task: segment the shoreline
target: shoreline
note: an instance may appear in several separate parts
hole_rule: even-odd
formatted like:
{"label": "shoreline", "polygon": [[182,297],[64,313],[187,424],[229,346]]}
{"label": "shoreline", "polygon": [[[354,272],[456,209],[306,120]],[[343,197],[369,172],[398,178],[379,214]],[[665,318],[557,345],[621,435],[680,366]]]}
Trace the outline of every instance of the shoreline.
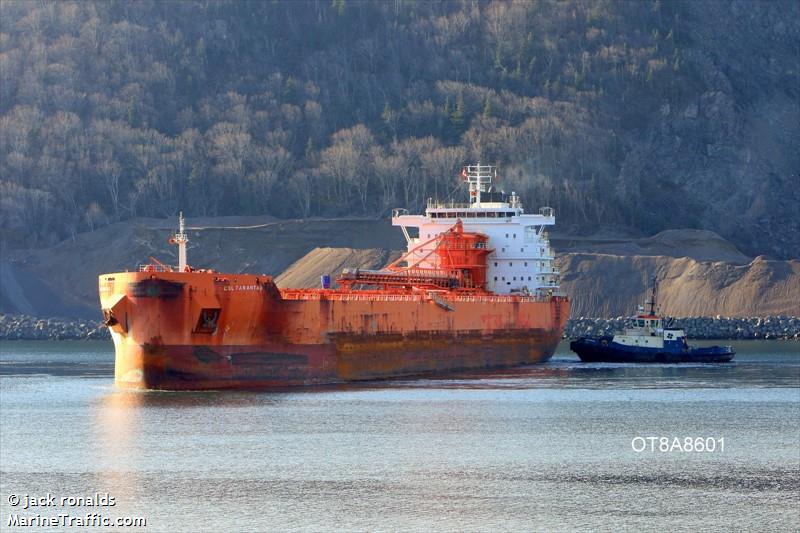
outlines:
{"label": "shoreline", "polygon": [[[687,317],[675,318],[673,326],[685,329],[688,339],[743,340],[764,339],[800,340],[800,317],[782,315],[761,317]],[[0,341],[25,340],[111,340],[108,329],[99,321],[83,319],[45,318],[23,315],[0,314]],[[626,317],[606,318],[577,317],[569,319],[562,338],[576,338],[582,336],[612,334],[624,326]]]}

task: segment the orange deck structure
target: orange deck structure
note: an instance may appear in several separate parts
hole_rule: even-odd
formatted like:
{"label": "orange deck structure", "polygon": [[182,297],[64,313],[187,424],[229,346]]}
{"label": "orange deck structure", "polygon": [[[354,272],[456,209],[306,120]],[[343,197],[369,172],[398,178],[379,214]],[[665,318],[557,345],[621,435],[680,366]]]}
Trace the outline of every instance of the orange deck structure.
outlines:
{"label": "orange deck structure", "polygon": [[[500,271],[491,244],[493,238],[506,249],[503,239],[475,231],[466,231],[460,218],[448,223],[449,209],[433,210],[428,220],[442,221],[442,230],[421,243],[409,237],[409,252],[382,270],[345,270],[338,278],[340,289],[279,289],[269,275],[229,274],[193,269],[186,264],[186,237],[182,215],[179,232],[169,241],[179,246],[179,265],[173,268],[154,260],[137,271],[104,274],[99,277],[100,303],[116,348],[115,379],[119,387],[176,390],[240,388],[257,389],[335,383],[542,363],[553,355],[569,315],[569,299],[556,293],[548,280],[554,271],[545,262],[552,259],[542,229],[552,219],[551,210],[542,215],[524,215],[517,199],[505,204],[492,200],[481,205],[479,193],[470,213],[486,213],[488,230],[505,232],[505,237],[522,251],[525,243],[538,254],[530,259],[539,274],[540,285],[532,290],[523,284],[524,276],[513,275],[515,286],[501,274],[523,272],[518,270]],[[485,167],[467,167],[480,169],[475,189],[493,195],[485,186]],[[512,221],[539,221],[541,227],[521,226],[519,242]],[[488,290],[489,283],[502,287],[504,292]]]}

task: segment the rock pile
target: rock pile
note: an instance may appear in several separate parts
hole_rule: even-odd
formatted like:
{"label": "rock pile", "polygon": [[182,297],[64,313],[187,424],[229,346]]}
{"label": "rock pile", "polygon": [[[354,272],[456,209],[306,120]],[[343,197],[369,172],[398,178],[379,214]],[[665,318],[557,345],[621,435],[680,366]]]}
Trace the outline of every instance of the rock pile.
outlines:
{"label": "rock pile", "polygon": [[[780,316],[737,318],[716,316],[675,318],[672,327],[684,329],[690,339],[800,339],[800,317]],[[66,340],[111,339],[108,330],[101,322],[88,320],[41,318],[24,315],[16,315],[0,314],[0,340]],[[609,319],[580,317],[569,320],[564,333],[564,338],[573,338],[589,335],[610,335],[624,327],[626,318],[618,317]]]}
{"label": "rock pile", "polygon": [[[689,338],[700,339],[796,339],[800,340],[800,317],[786,316],[749,317],[742,318],[718,316],[712,317],[693,317],[675,318],[671,326],[684,330]],[[565,330],[564,337],[569,338],[591,335],[610,335],[625,327],[626,317],[618,317],[610,319],[581,317],[570,319]]]}

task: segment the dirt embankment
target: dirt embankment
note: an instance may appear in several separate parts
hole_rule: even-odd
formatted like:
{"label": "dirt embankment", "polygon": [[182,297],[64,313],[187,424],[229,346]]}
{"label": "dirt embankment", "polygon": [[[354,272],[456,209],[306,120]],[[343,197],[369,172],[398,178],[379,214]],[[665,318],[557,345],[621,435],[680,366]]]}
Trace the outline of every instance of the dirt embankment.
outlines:
{"label": "dirt embankment", "polygon": [[650,237],[638,238],[629,238],[604,231],[593,236],[569,236],[555,232],[551,239],[554,248],[561,253],[588,253],[625,256],[663,256],[676,258],[687,257],[700,261],[722,261],[735,264],[748,264],[752,259],[737,249],[733,244],[712,231],[689,229],[667,230]]}
{"label": "dirt embankment", "polygon": [[673,316],[713,316],[717,315],[743,317],[750,316],[785,315],[800,316],[800,261],[769,261],[759,257],[744,266],[725,262],[704,262],[685,257],[679,258],[660,256],[622,256],[602,254],[569,253],[558,256],[557,262],[562,274],[562,288],[573,300],[572,316],[612,317],[629,315],[644,301],[648,283],[655,275],[659,280],[658,302],[663,313]]}
{"label": "dirt embankment", "polygon": [[[555,233],[552,237],[562,275],[562,287],[573,299],[573,316],[611,317],[630,314],[644,300],[647,282],[656,274],[661,281],[660,301],[664,312],[674,316],[718,315],[739,316],[800,315],[800,260],[778,261],[747,257],[715,233],[693,230],[671,230],[648,238],[630,238],[609,234],[593,237],[580,237]],[[228,272],[256,272],[275,276],[281,286],[318,287],[321,274],[335,276],[344,268],[379,268],[396,258],[406,245],[401,233],[386,220],[346,219],[275,220],[267,217],[239,217],[220,220],[189,219],[189,263]],[[167,243],[172,221],[139,219],[132,222],[116,224],[42,250],[18,250],[5,254],[0,295],[0,312],[29,314],[38,316],[99,317],[97,290],[98,274],[133,269],[153,256],[166,263],[176,263],[176,249]]]}
{"label": "dirt embankment", "polygon": [[384,249],[325,248],[316,248],[291,265],[279,276],[275,280],[279,287],[291,287],[308,288],[321,286],[321,275],[330,275],[333,286],[338,286],[335,282],[336,276],[346,268],[380,269],[399,257],[401,252]]}

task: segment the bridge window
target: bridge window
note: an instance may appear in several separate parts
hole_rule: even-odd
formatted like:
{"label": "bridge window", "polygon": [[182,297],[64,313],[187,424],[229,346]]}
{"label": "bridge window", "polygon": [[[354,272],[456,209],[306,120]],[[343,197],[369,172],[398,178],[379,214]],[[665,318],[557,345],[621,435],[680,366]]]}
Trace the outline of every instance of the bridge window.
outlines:
{"label": "bridge window", "polygon": [[484,212],[478,212],[477,215],[478,218],[484,218],[486,217],[486,213]]}

